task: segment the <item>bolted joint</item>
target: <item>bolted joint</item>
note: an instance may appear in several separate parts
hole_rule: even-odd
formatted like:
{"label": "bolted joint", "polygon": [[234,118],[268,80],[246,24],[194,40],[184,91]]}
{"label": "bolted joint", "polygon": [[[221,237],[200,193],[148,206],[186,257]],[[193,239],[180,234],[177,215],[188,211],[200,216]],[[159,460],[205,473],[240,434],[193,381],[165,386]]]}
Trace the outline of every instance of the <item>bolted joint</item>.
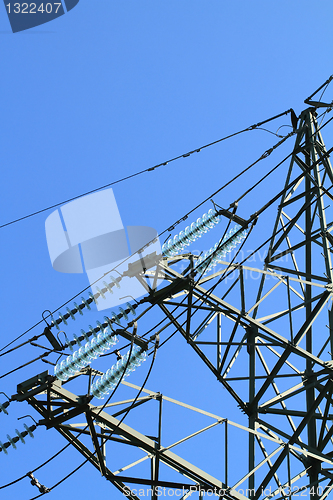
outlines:
{"label": "bolted joint", "polygon": [[327,369],[332,370],[333,370],[333,360],[328,360],[330,361],[325,361],[324,364]]}

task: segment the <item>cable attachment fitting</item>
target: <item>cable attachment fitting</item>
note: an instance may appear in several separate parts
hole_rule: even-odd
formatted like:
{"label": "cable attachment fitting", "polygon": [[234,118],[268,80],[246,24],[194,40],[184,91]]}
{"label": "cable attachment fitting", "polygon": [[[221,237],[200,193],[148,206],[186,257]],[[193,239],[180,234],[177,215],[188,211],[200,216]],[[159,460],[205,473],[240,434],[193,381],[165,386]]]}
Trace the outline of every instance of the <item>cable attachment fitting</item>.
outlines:
{"label": "cable attachment fitting", "polygon": [[8,413],[6,409],[10,404],[11,400],[10,399],[4,392],[0,392],[0,393],[5,395],[8,399],[8,401],[7,401],[2,404],[0,402],[0,413],[1,411],[5,414],[8,415]]}
{"label": "cable attachment fitting", "polygon": [[34,476],[32,472],[28,472],[27,475],[31,480],[32,481],[30,481],[32,485],[37,487],[39,489],[40,493],[49,493],[51,490],[45,486],[40,483]]}
{"label": "cable attachment fitting", "polygon": [[8,415],[8,413],[6,409],[9,406],[10,402],[11,401],[7,401],[2,404],[0,402],[0,413],[1,411],[5,414]]}

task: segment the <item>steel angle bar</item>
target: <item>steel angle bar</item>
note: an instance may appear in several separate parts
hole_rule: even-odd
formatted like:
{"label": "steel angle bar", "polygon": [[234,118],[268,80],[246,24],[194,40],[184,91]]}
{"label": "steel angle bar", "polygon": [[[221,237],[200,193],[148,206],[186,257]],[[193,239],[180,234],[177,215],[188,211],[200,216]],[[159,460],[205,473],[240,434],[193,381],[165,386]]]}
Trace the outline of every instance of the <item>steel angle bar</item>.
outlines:
{"label": "steel angle bar", "polygon": [[89,428],[89,430],[94,447],[97,457],[99,464],[100,471],[102,475],[102,476],[106,476],[107,472],[106,470],[105,459],[102,453],[101,449],[96,432],[96,431],[93,420],[91,416],[90,412],[86,412],[86,417]]}
{"label": "steel angle bar", "polygon": [[221,359],[222,353],[222,319],[221,314],[217,314],[216,321],[216,367],[218,371],[220,368]]}
{"label": "steel angle bar", "polygon": [[[254,304],[246,313],[247,315],[251,313],[254,309],[258,307],[260,303],[268,297],[282,282],[282,280],[279,280],[265,295],[261,297],[261,299]],[[258,321],[260,321],[259,319]]]}
{"label": "steel angle bar", "polygon": [[[284,363],[287,359],[292,351],[310,359],[314,360],[313,355],[302,349],[298,346],[291,346],[290,344],[286,346],[286,350],[281,354],[280,358],[271,372],[271,376],[268,376],[267,380],[262,386],[258,392],[254,401],[254,404],[258,405],[257,404],[269,386],[271,381],[274,377],[275,374],[279,372]],[[294,340],[295,344],[299,343],[313,323],[315,319],[326,303],[329,297],[330,293],[328,292],[324,292],[321,298],[305,322],[296,335]],[[325,361],[316,358],[316,362],[323,367],[325,366]]]}
{"label": "steel angle bar", "polygon": [[[143,393],[144,392],[158,396],[161,396],[163,400],[167,401],[172,403],[190,410],[217,420],[224,420],[223,417],[219,416],[198,408],[180,401],[174,399],[164,395],[151,391],[147,389],[143,389]],[[122,381],[122,384],[132,388],[136,390],[140,390],[140,387],[126,381]]]}
{"label": "steel angle bar", "polygon": [[[265,447],[260,437],[256,435],[256,439],[260,449],[263,455],[267,460],[267,463],[270,468],[272,467],[272,463],[267,452]],[[279,489],[282,486],[278,476],[275,472],[274,475],[274,479]]]}
{"label": "steel angle bar", "polygon": [[131,463],[126,466],[122,467],[119,469],[115,471],[113,471],[113,475],[115,476],[145,461],[150,458],[150,456],[149,454]]}
{"label": "steel angle bar", "polygon": [[[263,500],[270,500],[280,493],[289,486],[289,479],[288,482],[286,482],[268,495],[263,497]],[[308,469],[305,469],[305,470],[296,475],[292,478],[290,480],[290,484],[292,485],[308,473]],[[294,492],[298,496],[298,492],[302,490],[300,489]],[[285,498],[289,495],[283,495],[279,498]]]}
{"label": "steel angle bar", "polygon": [[[331,164],[328,156],[323,155],[323,153],[320,147],[317,149],[317,153],[319,157],[320,163],[324,165],[325,170],[325,174],[327,174],[332,185],[333,183],[333,173]],[[318,135],[321,139],[322,143],[323,148],[324,146],[324,142],[323,144],[322,137],[320,131],[318,131]]]}
{"label": "steel angle bar", "polygon": [[[266,269],[262,269],[254,268],[242,265],[243,270],[246,270],[267,276],[270,276],[275,277],[282,280],[285,285],[286,283],[285,279],[284,281],[285,276],[274,271],[271,271]],[[290,276],[289,279],[291,281],[302,284],[309,284],[312,286],[321,287],[319,288],[324,288],[327,286],[322,284],[304,280]],[[237,267],[237,264],[233,264],[229,267]],[[295,291],[291,286],[291,290]],[[298,295],[302,298],[302,296],[298,294],[298,291],[297,294]]]}
{"label": "steel angle bar", "polygon": [[[333,278],[332,269],[331,251],[328,240],[325,236],[326,226],[326,221],[325,210],[323,204],[323,199],[320,195],[318,202],[319,221],[320,223],[322,235],[322,245],[324,253],[324,262],[326,266],[326,275],[331,283]],[[316,174],[319,176],[319,173]]]}
{"label": "steel angle bar", "polygon": [[[284,222],[282,216],[284,216],[290,223],[292,220],[292,219],[287,213],[282,210],[281,212],[280,221],[282,220]],[[295,225],[294,223],[294,227],[299,230],[302,234],[304,237],[305,235],[305,231],[301,226],[296,223]],[[285,225],[283,222],[283,226],[285,226]]]}
{"label": "steel angle bar", "polygon": [[319,449],[321,449],[321,444],[323,440],[325,431],[329,432],[329,430],[326,421],[328,417],[328,413],[330,409],[331,403],[331,399],[333,390],[329,392],[325,407],[324,413],[323,416],[323,421],[321,427],[320,432],[317,443]]}
{"label": "steel angle bar", "polygon": [[[59,424],[59,429],[63,429],[64,431],[68,431],[72,433],[75,433],[87,435],[91,436],[90,430],[86,427],[88,427],[87,423],[77,423],[73,424]],[[103,428],[103,433],[95,431],[98,438],[103,438],[104,441],[114,441],[119,442],[123,444],[130,445],[134,445],[133,443],[124,439],[116,438],[111,435],[110,436],[106,433],[107,429],[104,425],[100,424],[96,420],[95,425]]]}
{"label": "steel angle bar", "polygon": [[[311,165],[307,165],[303,160],[296,155],[294,155],[295,162],[300,168],[303,172],[304,173],[304,177],[307,177],[310,182],[317,188],[318,188],[318,184],[313,176],[310,172],[316,166],[315,164]],[[309,194],[310,189],[309,191],[308,189],[305,194]]]}
{"label": "steel angle bar", "polygon": [[[164,488],[181,490],[184,489],[199,487],[199,484],[192,484],[181,482],[175,482],[159,480],[157,481],[150,479],[141,478],[137,477],[123,476],[117,476],[122,480],[127,483],[134,484],[151,486],[151,490],[159,487]],[[200,489],[209,490],[209,487],[205,485],[200,485]]]}
{"label": "steel angle bar", "polygon": [[240,265],[238,269],[239,271],[240,288],[241,296],[241,311],[243,315],[246,311],[245,300],[245,287],[244,278],[243,269]]}
{"label": "steel angle bar", "polygon": [[[286,310],[279,311],[259,318],[256,320],[266,325],[273,321],[282,317],[290,313],[290,310],[288,309],[284,309]],[[302,304],[295,307],[294,310],[300,309],[300,308],[304,307],[304,304]]]}
{"label": "steel angle bar", "polygon": [[285,446],[281,444],[272,452],[265,458],[254,468],[241,479],[233,486],[233,488],[237,488],[239,486],[247,479],[263,466],[265,464]]}
{"label": "steel angle bar", "polygon": [[[264,324],[266,324],[272,321],[276,318],[279,318],[287,314],[295,311],[302,308],[303,307],[307,305],[305,304],[311,303],[319,299],[321,295],[321,294],[314,296],[316,297],[311,297],[310,299],[304,300],[304,296],[302,299],[302,302],[293,307],[291,307],[290,295],[288,292],[288,301],[289,309],[282,311],[279,312],[263,318],[258,318],[257,321],[262,321],[266,320]],[[286,281],[290,281],[288,276]],[[268,320],[267,322],[267,318],[273,318]],[[288,290],[289,292],[289,288],[288,286]]]}
{"label": "steel angle bar", "polygon": [[[159,449],[161,448],[161,442],[162,424],[162,420],[163,400],[161,395],[158,399],[158,435],[156,440],[156,444]],[[159,454],[158,454],[154,457],[152,457],[151,462],[151,479],[155,482],[159,480],[160,464]],[[152,495],[152,500],[157,500],[157,493],[154,489],[154,491]]]}
{"label": "steel angle bar", "polygon": [[[292,203],[291,198],[293,195],[297,190],[302,183],[304,179],[304,175],[300,176],[296,183],[291,188],[289,192],[285,197],[283,203],[282,201],[279,207],[280,211],[280,215],[282,214],[285,204]],[[294,163],[294,158],[293,161]]]}
{"label": "steel angle bar", "polygon": [[290,453],[294,456],[293,457],[299,461],[302,461],[301,457],[303,453],[308,453],[308,451],[304,451],[305,449],[301,440],[299,440],[299,441],[301,448],[295,445],[290,446],[288,441],[290,437],[290,436],[286,435],[286,441],[283,441],[278,435],[273,432],[274,427],[265,425],[261,420],[259,425],[259,423],[258,422],[258,427],[262,429],[267,435],[275,439],[276,441],[277,442],[281,444],[288,445]]}
{"label": "steel angle bar", "polygon": [[[311,272],[310,277],[308,273],[307,273],[297,270],[298,271],[288,268],[287,268],[280,266],[274,265],[270,263],[267,263],[267,267],[270,268],[278,270],[284,273],[289,273],[307,278],[307,281],[317,280],[320,281],[325,282],[327,285],[329,282],[328,278],[324,278],[320,276],[312,274]],[[311,285],[316,285],[313,283],[311,283]]]}
{"label": "steel angle bar", "polygon": [[331,296],[331,292],[329,291],[325,291],[320,298],[315,306],[308,315],[306,320],[303,325],[299,330],[294,339],[295,343],[298,344],[311,327],[319,314],[330,298]]}
{"label": "steel angle bar", "polygon": [[294,227],[296,222],[298,221],[301,216],[311,205],[309,201],[307,201],[299,210],[297,214],[292,218],[290,220],[287,228],[284,228],[284,230],[282,234],[277,241],[273,247],[272,247],[268,262],[269,262],[271,257],[275,252],[280,245]]}
{"label": "steel angle bar", "polygon": [[[323,194],[327,195],[331,200],[333,200],[333,196],[331,194],[327,189],[322,186],[320,182],[318,182],[318,178],[313,177],[309,172],[309,168],[307,164],[303,162],[302,158],[301,160],[296,154],[295,156],[295,160],[298,165],[303,171],[308,178],[311,183],[317,188],[317,190],[321,189],[323,190]],[[317,158],[315,149],[313,147],[311,148],[312,158],[313,163],[311,166],[311,170],[317,171],[317,168],[321,162],[321,160]]]}
{"label": "steel angle bar", "polygon": [[318,445],[318,449],[321,451],[323,451],[328,443],[328,441],[332,438],[333,434],[333,424],[330,429],[328,431],[325,437],[321,440],[320,445]]}
{"label": "steel angle bar", "polygon": [[[282,205],[283,209],[286,207],[286,206],[291,204],[301,199],[302,198],[304,198],[307,193],[310,194],[314,193],[315,187],[311,187],[307,192],[304,192],[304,191],[297,195],[292,197],[290,196],[284,201]],[[283,212],[283,210],[282,209],[281,215]],[[301,182],[303,179],[302,177]]]}
{"label": "steel angle bar", "polygon": [[192,495],[193,491],[189,490],[189,491],[185,493],[186,494],[179,499],[181,500],[185,500],[190,496]]}
{"label": "steel angle bar", "polygon": [[[280,347],[281,349],[286,350],[287,348],[286,344],[282,342],[274,341],[267,335],[261,332],[260,333],[257,337],[257,340],[262,342],[261,347],[267,347],[269,350],[270,346],[273,346]],[[306,359],[308,358],[307,351],[302,350],[297,347],[295,348],[291,342],[290,344],[292,345],[293,353],[298,355],[303,358]],[[276,357],[280,357],[282,353],[280,353],[276,351],[273,352],[278,356]],[[313,358],[310,354],[309,359],[310,359],[314,362]]]}
{"label": "steel angle bar", "polygon": [[[226,262],[222,260],[220,260],[216,261],[224,266],[221,270],[208,275],[201,278],[198,282],[199,285],[202,285],[220,276],[225,273],[225,272],[228,268],[232,268],[236,269],[239,265]],[[236,276],[230,288],[227,292],[227,295],[231,290],[239,280],[239,276]]]}
{"label": "steel angle bar", "polygon": [[315,381],[311,383],[304,383],[304,381],[290,388],[283,392],[278,394],[275,398],[273,398],[257,407],[262,411],[279,402],[290,398],[307,390],[310,387],[316,387],[320,383],[329,379],[332,375],[328,375],[324,377],[319,381]]}
{"label": "steel angle bar", "polygon": [[[168,449],[156,449],[156,442],[131,428],[105,412],[94,408],[89,405],[89,413],[92,419],[98,420],[98,425],[101,423],[107,426],[110,430],[123,438],[136,443],[136,445],[144,451],[154,455],[158,454],[161,461],[170,466],[182,474],[200,484],[205,484],[211,488],[226,489],[228,488],[220,481],[176,455]],[[54,427],[62,434],[83,454],[99,469],[99,464],[97,458],[67,429],[56,426]],[[73,405],[76,401],[76,396],[59,387],[57,390],[57,395],[73,402]],[[228,489],[229,498],[240,500],[245,500],[244,496]],[[112,482],[117,481],[120,485],[121,478],[116,479],[112,472],[107,469],[106,475]],[[221,422],[216,422],[212,425],[216,425]],[[53,421],[49,422],[53,427]]]}
{"label": "steel angle bar", "polygon": [[192,317],[191,313],[193,294],[193,287],[191,286],[189,290],[188,297],[187,306],[187,310],[186,329],[186,339],[188,342],[190,337],[191,323],[191,317]]}
{"label": "steel angle bar", "polygon": [[333,489],[333,480],[328,483],[328,484],[325,488],[325,489],[322,495],[320,500],[325,500],[331,492]]}
{"label": "steel angle bar", "polygon": [[123,414],[127,412],[130,407],[131,409],[131,410],[138,407],[147,402],[152,400],[154,398],[151,396],[149,396],[145,398],[140,398],[140,401],[138,401],[134,404],[130,404],[130,406],[123,409],[113,414],[114,417],[116,417]]}
{"label": "steel angle bar", "polygon": [[[246,376],[242,377],[227,377],[226,380],[230,382],[231,381],[236,381],[249,380],[249,376]],[[279,374],[274,378],[281,378],[296,377],[299,375],[297,374]],[[266,379],[267,376],[266,375],[262,375],[260,376],[258,375],[253,378],[256,380],[262,380]]]}
{"label": "steel angle bar", "polygon": [[306,241],[302,241],[295,245],[291,246],[286,250],[283,251],[278,254],[276,254],[270,258],[270,262],[272,262],[286,255],[294,252],[300,248],[304,247],[305,245],[308,241],[315,242],[320,236],[320,234],[316,234],[316,235],[311,237]]}
{"label": "steel angle bar", "polygon": [[[233,282],[226,292],[223,294],[222,299],[224,300],[233,289],[235,287],[239,280],[239,275]],[[228,267],[222,271],[224,275],[228,268]]]}
{"label": "steel angle bar", "polygon": [[222,375],[222,377],[224,380],[230,371],[238,356],[240,352],[243,347],[246,347],[247,335],[246,333],[245,333],[241,340],[240,344],[235,351],[233,355],[225,369]]}
{"label": "steel angle bar", "polygon": [[324,233],[325,237],[329,240],[330,244],[333,245],[333,237],[331,233],[327,230]]}
{"label": "steel angle bar", "polygon": [[[214,295],[210,293],[209,300],[221,305],[223,308],[228,309],[233,316],[239,316],[245,322],[244,326],[252,325],[257,327],[260,330],[282,343],[286,349],[290,350],[324,367],[325,362],[304,349],[297,345],[291,345],[290,341],[280,335],[253,318],[241,314],[241,311],[235,307],[231,305]],[[295,342],[298,343],[307,330],[312,324],[326,303],[332,292],[325,291],[322,295],[315,308],[314,308],[310,317],[303,325],[299,332],[295,337]],[[290,353],[289,351],[287,357],[288,357]],[[198,288],[202,291],[201,287]]]}
{"label": "steel angle bar", "polygon": [[[224,346],[239,346],[243,343],[241,342],[233,342],[227,341],[223,342],[215,341],[195,341],[196,345],[212,345],[217,346],[215,345]],[[249,342],[248,341],[246,345],[251,345],[263,347],[268,346],[276,346],[283,347],[283,345],[282,344],[277,342],[273,343],[274,342],[267,344],[258,344]],[[290,376],[290,375],[277,375],[280,376],[285,377]],[[295,376],[296,374],[291,375]]]}
{"label": "steel angle bar", "polygon": [[[298,439],[301,433],[304,429],[311,419],[313,414],[320,403],[324,397],[324,391],[322,391],[313,402],[311,406],[308,410],[306,417],[302,419],[301,423],[298,425],[297,429],[291,437],[289,442],[292,446]],[[260,492],[266,487],[275,471],[279,468],[285,457],[288,451],[285,446],[285,448],[280,454],[273,466],[261,483],[254,498],[256,500],[260,497]],[[325,392],[329,391],[332,385],[332,381],[330,379],[325,386]]]}
{"label": "steel angle bar", "polygon": [[216,311],[211,311],[206,317],[195,330],[192,335],[192,339],[195,340],[211,323],[215,318],[216,316],[220,316],[219,315]]}
{"label": "steel angle bar", "polygon": [[185,437],[170,445],[166,447],[161,447],[159,450],[160,453],[163,453],[165,451],[169,450],[182,443],[216,426],[220,424],[223,424],[226,420],[227,419],[222,419],[209,425]]}
{"label": "steel angle bar", "polygon": [[227,358],[233,341],[239,325],[240,320],[240,316],[236,319],[229,341],[230,341],[226,348],[219,366],[218,367],[218,372],[220,375],[225,364]]}
{"label": "steel angle bar", "polygon": [[[101,470],[99,460],[95,456],[75,435],[68,429],[62,426],[55,426],[55,429],[73,446],[93,465],[99,470]],[[109,480],[124,494],[126,493],[126,488],[124,484],[118,479],[113,476],[112,472],[105,467],[105,477]],[[132,500],[140,500],[137,496],[132,494],[126,497]],[[46,417],[46,413],[44,409],[44,414]]]}
{"label": "steel angle bar", "polygon": [[[268,409],[263,412],[262,413],[259,409],[258,411],[259,413],[270,414],[274,414],[278,415],[302,417],[303,419],[307,414],[307,412],[287,409],[268,408]],[[324,421],[324,426],[326,420],[333,420],[333,414],[328,415],[326,418],[323,415],[319,414],[314,414],[313,417],[315,419]]]}
{"label": "steel angle bar", "polygon": [[[264,347],[265,346],[266,347],[279,358],[280,356],[280,354],[274,349],[268,345],[263,343],[260,337],[258,337],[258,340],[260,343],[261,341]],[[296,373],[300,375],[303,375],[303,372],[302,372],[297,368],[293,365],[287,360],[285,363],[287,365]]]}
{"label": "steel angle bar", "polygon": [[[298,273],[299,269],[299,268],[295,254],[292,251],[291,255],[292,261],[294,268]],[[300,277],[299,276],[300,282],[300,286],[303,294],[303,298],[299,293],[300,298],[304,299],[305,295],[305,290],[304,285]],[[280,221],[282,228],[283,226],[283,231],[285,230],[285,226],[282,215],[281,214]],[[286,239],[289,249],[292,247],[289,236],[287,236]],[[287,276],[288,282],[288,289],[290,286],[290,279],[292,279],[289,275]]]}
{"label": "steel angle bar", "polygon": [[[218,379],[224,386],[228,391],[236,400],[241,407],[244,408],[244,402],[240,399],[236,393],[231,387],[219,374],[217,370],[211,362],[199,348],[191,338],[189,337],[188,342]],[[173,323],[174,325],[181,334],[187,341],[186,333],[183,328],[167,309],[163,304],[158,304],[159,306],[167,316]]]}
{"label": "steel angle bar", "polygon": [[92,407],[96,409],[105,408],[109,408],[117,406],[124,404],[129,404],[133,402],[134,401],[150,401],[151,399],[155,399],[155,395],[151,394],[153,395],[147,396],[149,397],[144,396],[137,398],[133,398],[125,400],[113,402],[114,403],[109,403],[106,405],[98,405]]}
{"label": "steel angle bar", "polygon": [[[256,348],[257,353],[260,361],[265,370],[267,375],[269,375],[270,371],[266,362],[259,348]],[[296,426],[293,421],[291,417],[291,416],[288,415],[287,419],[293,431],[297,430],[296,429]],[[275,392],[279,396],[280,392],[275,381],[272,381],[272,385]],[[285,405],[284,401],[280,401],[280,403],[283,409],[286,409],[286,405]],[[297,373],[292,375],[296,376],[299,376],[298,372]]]}
{"label": "steel angle bar", "polygon": [[234,343],[233,340],[240,324],[240,315],[236,320],[228,343],[224,353],[218,371],[220,375],[225,364],[230,350],[232,345],[238,345],[240,346],[243,342],[244,336],[241,342]]}

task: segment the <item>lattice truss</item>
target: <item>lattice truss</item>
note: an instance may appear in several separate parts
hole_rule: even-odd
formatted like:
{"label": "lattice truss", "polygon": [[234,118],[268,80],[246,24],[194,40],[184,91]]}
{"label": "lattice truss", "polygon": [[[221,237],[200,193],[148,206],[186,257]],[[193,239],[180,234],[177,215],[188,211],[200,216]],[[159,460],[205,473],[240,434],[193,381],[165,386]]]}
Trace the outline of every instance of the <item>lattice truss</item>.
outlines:
{"label": "lattice truss", "polygon": [[[332,293],[332,272],[331,255],[333,222],[327,219],[328,207],[332,202],[333,172],[318,125],[314,108],[309,108],[300,115],[295,144],[272,232],[267,229],[268,248],[263,267],[259,268],[243,263],[220,261],[215,271],[209,274],[194,271],[198,257],[190,253],[162,257],[154,271],[148,269],[136,277],[147,288],[147,295],[140,303],[149,307],[137,317],[140,325],[142,315],[148,317],[152,307],[160,310],[164,323],[153,331],[163,338],[168,336],[172,327],[179,333],[236,401],[242,413],[248,416],[248,429],[220,417],[188,407],[192,411],[201,413],[214,421],[173,443],[161,443],[161,413],[164,402],[185,405],[148,390],[135,402],[133,412],[139,406],[153,403],[159,406],[157,417],[158,434],[150,438],[117,419],[133,401],[131,397],[121,402],[112,401],[105,409],[92,405],[88,383],[87,395],[79,397],[68,391],[65,385],[45,373],[18,386],[17,400],[27,400],[42,416],[42,424],[56,429],[119,489],[133,499],[139,498],[129,491],[132,484],[183,489],[183,499],[195,494],[191,488],[223,490],[215,494],[222,499],[290,498],[301,494],[300,487],[315,500],[327,498],[333,488],[333,414],[331,410],[333,387],[333,313],[329,306]],[[224,475],[217,479],[175,453],[176,446],[203,433],[208,433],[217,425],[223,436]],[[233,465],[228,434],[229,427],[244,433],[248,456],[248,466],[245,472],[240,470],[239,479],[229,484],[228,467],[237,470],[238,464]],[[105,449],[116,444],[136,446],[142,455],[130,464],[109,468]],[[150,461],[150,472],[128,477],[124,472]],[[228,218],[251,228],[255,218],[237,220],[233,212],[223,211]],[[182,475],[174,481],[162,479],[165,466]],[[88,367],[72,378],[93,373]],[[166,285],[154,288],[160,278],[167,281]],[[85,417],[85,423],[76,424],[78,415]],[[111,413],[116,405],[123,405],[121,410]],[[152,491],[152,499],[157,498],[157,493]],[[135,386],[122,382],[128,388]]]}
{"label": "lattice truss", "polygon": [[[265,457],[255,469],[259,470],[272,461],[277,454],[287,448],[288,462],[293,455],[302,455],[302,447],[290,444],[276,435],[258,430],[253,430],[222,417],[189,405],[148,389],[143,389],[143,395],[137,399],[133,397],[133,389],[136,394],[140,387],[124,381],[121,385],[128,390],[128,399],[110,402],[106,407],[89,404],[90,396],[77,396],[64,388],[60,382],[54,382],[48,372],[44,372],[18,386],[17,401],[28,401],[42,417],[38,424],[55,429],[79,451],[104,477],[110,481],[128,498],[136,500],[151,493],[151,498],[157,498],[167,491],[174,490],[176,496],[183,499],[197,495],[201,498],[208,495],[230,500],[245,500],[254,492],[248,489],[247,481],[252,473],[242,470],[238,454],[234,453],[235,448],[239,448],[242,440],[248,441],[251,436],[256,440]],[[222,470],[223,481],[206,472],[178,454],[178,449],[189,441],[195,441],[198,437],[202,438],[199,444],[196,458],[210,454],[214,450],[220,456],[218,468]],[[187,428],[193,427],[192,433],[184,433],[177,441],[162,445],[162,436],[166,429],[167,439],[169,435],[163,417],[166,405],[172,405],[186,411],[181,416],[187,421]],[[148,435],[122,422],[120,417],[131,407],[135,412],[143,406],[148,407],[149,428],[155,435]],[[293,478],[288,475],[284,483],[278,482],[279,487],[269,491],[271,496],[281,495],[292,489],[299,494],[307,491],[305,487],[293,485],[306,474],[306,469]],[[233,471],[238,470],[239,478],[232,486],[228,486],[229,470]],[[121,461],[123,457],[130,455],[128,448],[135,449],[134,460],[124,465]],[[185,454],[193,455],[193,443],[189,451],[185,449]],[[125,447],[124,454],[120,453]]]}
{"label": "lattice truss", "polygon": [[[288,480],[293,484],[307,473],[309,489],[313,486],[312,498],[327,498],[332,484],[332,438],[333,432],[331,407],[332,393],[333,313],[328,308],[332,294],[332,267],[331,263],[332,223],[326,219],[326,208],[331,204],[333,172],[315,117],[314,108],[302,112],[295,145],[263,269],[221,261],[221,268],[216,273],[201,278],[193,287],[189,280],[185,290],[160,302],[160,307],[217,378],[236,400],[241,410],[249,416],[249,428],[283,440],[288,443],[273,457],[269,455],[261,439],[251,434],[249,442],[249,466],[254,472],[264,460],[266,468],[249,477],[249,488],[257,487],[253,498],[257,499],[272,482],[279,488]],[[187,308],[187,321],[181,324],[171,312],[185,293],[188,298],[180,305]],[[175,282],[182,278],[173,269],[173,262],[169,259],[164,271]],[[290,450],[293,445],[300,446],[301,453]],[[260,283],[256,293],[253,287],[253,282]],[[228,276],[228,288],[222,278]],[[250,275],[252,280],[245,279]]]}

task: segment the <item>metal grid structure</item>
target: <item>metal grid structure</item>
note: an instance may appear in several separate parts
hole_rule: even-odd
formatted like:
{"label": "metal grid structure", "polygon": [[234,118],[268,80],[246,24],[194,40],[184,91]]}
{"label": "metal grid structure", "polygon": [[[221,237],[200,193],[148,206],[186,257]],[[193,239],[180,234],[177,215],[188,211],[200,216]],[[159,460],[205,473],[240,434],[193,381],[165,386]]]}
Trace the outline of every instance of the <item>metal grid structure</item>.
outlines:
{"label": "metal grid structure", "polygon": [[[148,270],[137,278],[146,286],[148,294],[140,303],[159,308],[168,324],[174,327],[236,401],[242,413],[248,416],[248,429],[206,412],[214,421],[213,425],[236,426],[247,434],[248,452],[248,473],[231,486],[228,481],[228,439],[224,442],[225,471],[223,480],[215,478],[170,451],[177,443],[161,446],[161,411],[165,400],[173,401],[157,393],[144,389],[145,397],[114,403],[125,404],[125,409],[111,415],[105,409],[91,405],[90,382],[85,396],[76,396],[46,372],[18,386],[17,401],[28,401],[42,417],[39,424],[54,428],[111,482],[131,499],[137,499],[128,486],[134,483],[151,486],[151,499],[157,499],[156,487],[183,489],[183,499],[187,498],[197,489],[202,498],[206,490],[212,490],[222,499],[291,498],[306,492],[315,500],[327,498],[333,486],[333,415],[330,411],[333,389],[333,311],[328,311],[328,321],[323,317],[332,295],[332,275],[331,254],[333,221],[326,221],[326,210],[332,199],[333,172],[329,159],[330,150],[326,150],[316,118],[316,106],[304,110],[298,119],[296,140],[284,188],[276,198],[280,200],[268,247],[263,269],[251,267],[242,263],[220,261],[220,269],[215,273],[203,275],[195,271],[196,256],[189,254],[161,258],[154,274]],[[118,470],[112,472],[107,465],[107,449],[114,442],[139,447],[143,453],[142,460],[151,460],[151,476],[146,478],[126,476]],[[158,437],[148,437],[123,423],[117,417],[128,409],[144,404],[154,399],[159,406]],[[252,227],[263,210],[246,219],[236,216],[234,210],[220,210],[221,214],[245,227]],[[165,481],[160,472],[160,462],[181,474],[178,482]],[[160,270],[168,284],[157,290],[144,279],[154,276],[158,280]],[[247,273],[260,277],[256,292],[246,278]],[[95,371],[88,367],[74,377],[92,375]],[[84,425],[76,423],[78,416],[86,418]],[[90,436],[90,446],[83,440]],[[206,431],[211,425],[198,432]]]}

